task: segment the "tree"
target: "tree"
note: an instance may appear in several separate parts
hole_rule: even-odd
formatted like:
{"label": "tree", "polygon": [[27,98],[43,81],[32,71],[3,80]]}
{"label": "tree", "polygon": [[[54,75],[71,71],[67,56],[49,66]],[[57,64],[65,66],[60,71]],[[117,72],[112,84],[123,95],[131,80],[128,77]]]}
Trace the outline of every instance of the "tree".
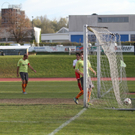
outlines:
{"label": "tree", "polygon": [[65,18],[60,18],[60,20],[55,19],[51,21],[51,20],[48,19],[47,16],[39,16],[41,17],[37,17],[33,20],[34,26],[41,28],[41,32],[44,33],[54,33],[58,31],[63,27],[67,27],[68,25],[67,19]]}
{"label": "tree", "polygon": [[39,17],[35,17],[37,18],[33,19],[33,22],[34,26],[39,27],[41,27],[41,21]]}
{"label": "tree", "polygon": [[1,25],[1,15],[0,17],[0,27]]}
{"label": "tree", "polygon": [[67,23],[68,23],[66,18],[60,18],[60,19],[57,24],[58,30],[57,31],[63,27],[67,27]]}
{"label": "tree", "polygon": [[3,38],[3,35],[7,35],[6,31],[1,25],[2,19],[0,15],[0,39]]}
{"label": "tree", "polygon": [[41,21],[41,25],[42,33],[54,33],[55,31],[54,32],[53,28],[51,24],[51,21],[46,17],[48,16],[43,16],[45,17],[40,17]]}
{"label": "tree", "polygon": [[52,22],[51,20],[51,23],[55,32],[57,32],[59,30],[58,26],[58,22],[55,18]]}
{"label": "tree", "polygon": [[41,33],[54,33],[55,32],[51,23],[51,21],[46,17],[48,16],[39,16],[41,17],[36,17],[38,18],[34,19],[33,24],[34,22],[34,26],[41,28]]}
{"label": "tree", "polygon": [[[1,33],[2,29],[1,24],[1,15],[0,17],[0,33]],[[1,38],[1,34],[0,34],[0,38]]]}
{"label": "tree", "polygon": [[3,27],[6,27],[6,31],[9,33],[10,33],[11,36],[15,38],[16,42],[19,43],[22,39],[26,37],[31,36],[32,30],[31,23],[29,19],[24,13],[25,12],[23,12],[19,10],[14,10],[10,11],[6,13],[5,14],[4,16],[8,23],[3,24]]}

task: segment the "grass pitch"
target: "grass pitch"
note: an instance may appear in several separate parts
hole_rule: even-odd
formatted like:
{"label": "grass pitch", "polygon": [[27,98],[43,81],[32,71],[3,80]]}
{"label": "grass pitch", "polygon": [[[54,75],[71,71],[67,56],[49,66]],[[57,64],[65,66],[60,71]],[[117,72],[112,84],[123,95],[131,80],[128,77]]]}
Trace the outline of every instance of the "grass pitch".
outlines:
{"label": "grass pitch", "polygon": [[[70,119],[80,112],[83,108],[82,104],[77,105],[73,102],[73,98],[79,91],[77,86],[77,82],[29,82],[27,89],[27,95],[23,95],[21,89],[21,82],[0,82],[0,135],[6,135],[4,134],[15,135],[47,135],[52,132],[68,120]],[[110,110],[98,109],[88,108],[82,115],[73,121],[56,133],[56,135],[115,135],[123,135],[135,134],[134,122],[135,120],[135,111],[122,111]],[[38,103],[38,101],[33,103],[28,103],[22,104],[26,100],[35,100],[38,99],[42,99],[55,100],[56,103],[50,104],[52,103]],[[131,82],[128,82],[129,90],[133,92],[135,84],[132,80]],[[64,102],[57,102],[56,98],[59,100],[64,101]],[[65,99],[66,100],[70,101],[68,102],[65,103]],[[7,100],[9,102],[1,102]],[[21,98],[23,102],[20,102]],[[13,99],[16,102],[12,102]],[[131,96],[135,97],[134,95]]]}
{"label": "grass pitch", "polygon": [[[75,55],[39,55],[35,56],[29,56],[29,60],[31,65],[37,72],[36,75],[33,71],[29,70],[29,77],[35,77],[33,78],[44,77],[75,77],[74,70],[72,64],[73,64],[73,60],[77,58],[76,57]],[[23,57],[24,56],[1,56],[0,59],[0,65],[3,65],[1,66],[0,67],[0,78],[14,78],[16,77],[16,73],[17,63],[19,59]],[[125,69],[126,71],[127,77],[135,77],[135,72],[132,71],[134,71],[135,63],[134,64],[135,59],[135,55],[123,55],[124,61],[126,64],[127,65]],[[91,57],[96,57],[92,55]]]}

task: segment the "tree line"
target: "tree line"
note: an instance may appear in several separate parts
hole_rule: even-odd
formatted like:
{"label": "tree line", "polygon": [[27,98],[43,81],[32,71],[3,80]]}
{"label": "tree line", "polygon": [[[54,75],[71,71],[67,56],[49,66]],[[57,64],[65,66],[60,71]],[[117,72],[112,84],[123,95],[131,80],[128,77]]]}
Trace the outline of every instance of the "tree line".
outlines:
{"label": "tree line", "polygon": [[68,27],[68,22],[67,18],[60,18],[58,21],[57,19],[49,20],[46,15],[44,16],[36,17],[34,20],[33,18],[33,22],[32,22],[35,27],[37,27],[41,28],[41,33],[54,33],[61,29],[63,27]]}
{"label": "tree line", "polygon": [[[6,23],[2,24],[2,19],[0,16],[0,32],[2,33],[6,33],[5,36],[8,37],[9,35],[15,39],[17,43],[21,42],[23,38],[32,37],[33,37],[33,27],[36,27],[41,28],[41,33],[54,33],[56,32],[63,27],[68,27],[68,22],[66,18],[60,18],[59,20],[55,19],[53,20],[49,20],[46,15],[44,16],[40,16],[35,18],[31,21],[25,14],[20,14],[16,15],[16,12],[6,12],[3,19],[6,19]],[[2,38],[1,36],[0,34],[0,38]]]}

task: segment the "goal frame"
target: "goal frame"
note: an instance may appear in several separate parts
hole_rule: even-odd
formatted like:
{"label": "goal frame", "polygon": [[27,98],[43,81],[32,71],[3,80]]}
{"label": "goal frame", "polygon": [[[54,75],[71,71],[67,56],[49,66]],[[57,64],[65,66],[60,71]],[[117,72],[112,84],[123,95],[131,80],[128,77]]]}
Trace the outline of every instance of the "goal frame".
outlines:
{"label": "goal frame", "polygon": [[[88,69],[87,65],[88,55],[88,36],[90,33],[91,32],[95,34],[96,33],[92,30],[95,28],[103,28],[107,29],[107,33],[108,31],[110,34],[108,35],[113,35],[114,37],[114,34],[109,31],[108,30],[108,28],[106,27],[90,26],[89,27],[86,23],[84,26],[83,24],[83,49],[84,55],[83,53],[84,57],[84,66],[83,68],[84,72],[83,81],[84,85],[83,86],[84,93],[83,98],[83,104],[85,108],[88,107],[87,100],[87,77],[88,77],[87,73]],[[94,96],[98,99],[102,98],[101,91],[101,64],[100,58],[101,54],[101,46],[105,45],[103,44],[98,43],[102,41],[98,41],[98,38],[96,38],[96,41],[97,45],[96,43],[97,53],[97,64],[96,62],[97,66],[97,94]],[[109,108],[104,107],[107,109],[111,109],[123,111],[124,109],[125,111],[130,110],[134,111],[135,110],[134,106],[133,108],[129,108],[122,106],[120,106],[124,103],[121,104],[121,99],[118,105],[120,107],[116,108],[115,107]],[[117,32],[115,35],[119,35]],[[116,99],[117,102],[120,100]],[[112,86],[109,90],[113,88]],[[120,76],[122,77],[122,73]],[[103,34],[107,34],[105,33],[103,33]],[[123,107],[125,108],[120,108]],[[102,35],[102,31],[101,33]],[[125,75],[124,77],[126,77]],[[117,94],[116,92],[115,94]],[[122,58],[123,60],[123,57]]]}

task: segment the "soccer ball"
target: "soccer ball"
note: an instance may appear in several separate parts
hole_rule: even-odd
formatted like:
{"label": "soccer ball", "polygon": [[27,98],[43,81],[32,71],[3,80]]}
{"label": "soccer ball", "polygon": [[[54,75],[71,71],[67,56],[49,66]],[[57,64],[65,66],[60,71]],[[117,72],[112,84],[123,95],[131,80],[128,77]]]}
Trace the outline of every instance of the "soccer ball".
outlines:
{"label": "soccer ball", "polygon": [[124,101],[124,104],[129,105],[131,104],[131,99],[130,98],[126,98]]}

